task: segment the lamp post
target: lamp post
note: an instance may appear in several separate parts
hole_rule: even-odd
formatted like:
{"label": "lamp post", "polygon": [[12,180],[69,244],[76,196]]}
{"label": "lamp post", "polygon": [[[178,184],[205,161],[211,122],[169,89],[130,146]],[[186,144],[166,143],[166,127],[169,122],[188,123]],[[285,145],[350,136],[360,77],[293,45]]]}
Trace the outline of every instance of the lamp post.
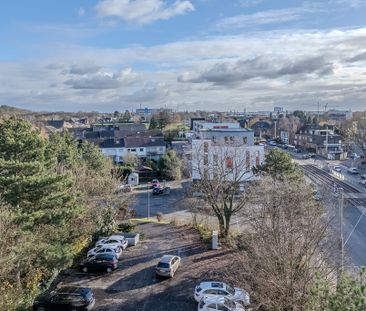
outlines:
{"label": "lamp post", "polygon": [[344,232],[343,228],[344,208],[344,193],[343,188],[339,188],[340,198],[339,204],[340,216],[340,229],[341,247],[341,272],[343,272],[344,268]]}
{"label": "lamp post", "polygon": [[147,218],[150,218],[150,183],[148,183],[147,198]]}

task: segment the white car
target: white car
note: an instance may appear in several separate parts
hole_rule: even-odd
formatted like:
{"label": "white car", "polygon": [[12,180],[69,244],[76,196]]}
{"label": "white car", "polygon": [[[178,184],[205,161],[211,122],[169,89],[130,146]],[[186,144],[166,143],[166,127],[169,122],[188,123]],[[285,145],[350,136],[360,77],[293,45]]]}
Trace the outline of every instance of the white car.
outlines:
{"label": "white car", "polygon": [[359,177],[361,177],[361,179],[366,180],[366,174],[363,174]]}
{"label": "white car", "polygon": [[234,288],[227,284],[223,282],[211,281],[213,282],[202,282],[196,286],[194,293],[194,299],[198,302],[204,297],[216,297],[220,296],[222,297],[226,297],[230,299],[241,303],[244,305],[250,305],[250,297],[248,293],[244,290],[239,288]]}
{"label": "white car", "polygon": [[128,241],[121,235],[113,235],[109,237],[101,239],[102,240],[97,241],[96,246],[96,247],[102,245],[108,245],[110,244],[115,245],[119,245],[123,250],[127,248],[128,244]]}
{"label": "white car", "polygon": [[98,254],[116,254],[118,259],[120,257],[122,253],[122,249],[120,246],[110,244],[112,245],[101,245],[94,248],[88,251],[87,256],[88,258],[93,257]]}
{"label": "white car", "polygon": [[359,173],[357,169],[358,168],[352,167],[348,169],[348,173],[353,174],[358,174]]}
{"label": "white car", "polygon": [[198,311],[214,311],[218,310],[223,311],[245,311],[245,308],[239,303],[231,300],[225,297],[219,296],[215,297],[203,297],[200,301],[198,305]]}
{"label": "white car", "polygon": [[335,166],[334,165],[333,170],[337,172],[342,172],[342,170],[340,166]]}
{"label": "white car", "polygon": [[360,183],[361,185],[366,186],[366,180],[361,180]]}

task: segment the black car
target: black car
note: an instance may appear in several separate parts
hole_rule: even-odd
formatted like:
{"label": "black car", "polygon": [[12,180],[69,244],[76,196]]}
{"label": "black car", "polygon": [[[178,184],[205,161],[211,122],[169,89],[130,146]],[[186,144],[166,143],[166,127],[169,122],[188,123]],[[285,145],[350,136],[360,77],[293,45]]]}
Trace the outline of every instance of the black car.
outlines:
{"label": "black car", "polygon": [[154,195],[159,195],[164,193],[164,189],[163,189],[159,187],[154,187],[152,193]]}
{"label": "black car", "polygon": [[64,287],[54,290],[56,291],[47,292],[37,297],[33,305],[33,311],[78,311],[82,310],[85,311],[90,310],[94,307],[95,299],[92,291],[90,288],[74,287]]}
{"label": "black car", "polygon": [[115,255],[105,254],[100,254],[93,257],[92,257],[88,259],[80,264],[80,268],[83,272],[96,271],[105,271],[109,273],[118,268],[118,260],[116,256]]}

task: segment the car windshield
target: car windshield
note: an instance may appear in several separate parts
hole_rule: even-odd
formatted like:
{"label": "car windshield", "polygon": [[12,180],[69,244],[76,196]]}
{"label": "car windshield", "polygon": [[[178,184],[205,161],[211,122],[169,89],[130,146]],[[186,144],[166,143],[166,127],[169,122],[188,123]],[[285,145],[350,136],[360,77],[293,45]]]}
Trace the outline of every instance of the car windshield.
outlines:
{"label": "car windshield", "polygon": [[228,299],[225,297],[224,304],[224,305],[230,309],[230,310],[232,309],[234,310],[236,306],[234,302],[232,300]]}
{"label": "car windshield", "polygon": [[228,286],[227,284],[226,289],[229,293],[230,295],[234,295],[235,293],[235,289],[229,285]]}
{"label": "car windshield", "polygon": [[159,262],[158,265],[159,268],[169,268],[169,266],[170,268],[169,263],[167,263]]}

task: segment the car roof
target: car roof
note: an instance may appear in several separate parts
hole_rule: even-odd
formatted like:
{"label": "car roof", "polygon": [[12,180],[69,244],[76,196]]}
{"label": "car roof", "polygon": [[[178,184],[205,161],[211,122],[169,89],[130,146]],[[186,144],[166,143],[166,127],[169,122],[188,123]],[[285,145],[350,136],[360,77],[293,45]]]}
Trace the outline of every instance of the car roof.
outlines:
{"label": "car roof", "polygon": [[225,289],[226,288],[226,284],[222,282],[215,281],[212,281],[208,282],[201,282],[199,285],[202,289],[215,288]]}
{"label": "car roof", "polygon": [[159,262],[165,263],[169,263],[173,257],[178,257],[174,255],[163,255],[163,256],[160,260]]}

